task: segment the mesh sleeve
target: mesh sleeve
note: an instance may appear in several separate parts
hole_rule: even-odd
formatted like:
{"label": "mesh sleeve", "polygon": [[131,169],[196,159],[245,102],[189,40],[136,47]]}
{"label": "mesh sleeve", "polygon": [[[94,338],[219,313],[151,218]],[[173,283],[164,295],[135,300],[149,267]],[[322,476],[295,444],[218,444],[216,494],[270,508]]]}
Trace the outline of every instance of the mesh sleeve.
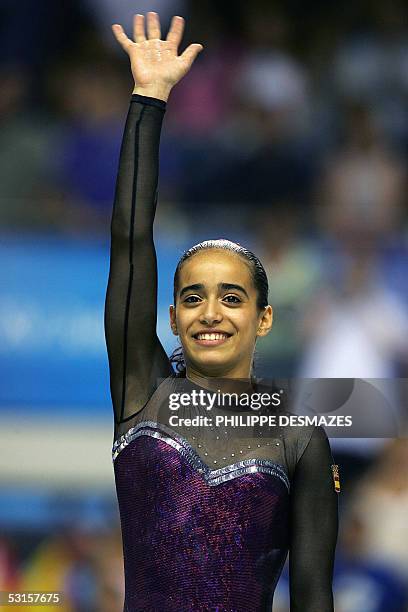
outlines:
{"label": "mesh sleeve", "polygon": [[157,99],[133,94],[125,126],[121,149],[111,225],[110,268],[106,294],[104,320],[105,336],[108,354],[110,378],[110,387],[116,426],[127,421],[144,406],[156,388],[158,380],[170,375],[173,370],[156,333],[157,305],[157,270],[156,255],[153,240],[153,227],[157,198],[160,134],[166,103]]}
{"label": "mesh sleeve", "polygon": [[323,428],[316,427],[304,452],[297,464],[293,477],[291,499],[291,536],[289,556],[291,612],[334,612],[333,604],[332,585],[334,558],[338,529],[338,495],[335,491],[332,469],[333,460],[328,439]]}

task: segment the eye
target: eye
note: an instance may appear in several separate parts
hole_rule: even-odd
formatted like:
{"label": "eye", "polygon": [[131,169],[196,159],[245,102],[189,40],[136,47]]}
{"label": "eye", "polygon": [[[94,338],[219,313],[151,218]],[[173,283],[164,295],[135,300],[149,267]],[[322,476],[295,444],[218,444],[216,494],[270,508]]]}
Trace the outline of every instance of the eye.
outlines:
{"label": "eye", "polygon": [[223,301],[225,301],[231,304],[237,304],[241,303],[241,300],[238,296],[231,294],[224,296]]}
{"label": "eye", "polygon": [[201,299],[199,296],[195,295],[191,295],[187,297],[186,297],[184,301],[184,303],[191,304],[197,303],[202,300]]}

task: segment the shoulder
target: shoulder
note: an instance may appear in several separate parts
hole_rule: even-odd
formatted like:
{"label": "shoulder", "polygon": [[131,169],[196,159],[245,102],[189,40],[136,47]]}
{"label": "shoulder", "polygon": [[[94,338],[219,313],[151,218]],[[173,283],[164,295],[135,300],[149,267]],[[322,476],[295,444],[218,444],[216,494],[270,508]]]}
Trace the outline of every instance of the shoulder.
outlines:
{"label": "shoulder", "polygon": [[292,447],[296,457],[296,462],[300,459],[313,436],[318,434],[314,433],[317,431],[324,431],[323,428],[311,423],[300,420],[298,415],[285,410],[281,414],[282,433],[287,443]]}
{"label": "shoulder", "polygon": [[[287,425],[282,427],[282,436],[284,440],[286,457],[290,474],[293,475],[297,467],[303,458],[303,463],[308,463],[311,458],[316,457],[329,456],[330,452],[330,444],[325,430],[321,425],[309,424],[305,424]],[[298,417],[286,411],[284,415],[290,417]],[[297,418],[290,422],[300,423]]]}

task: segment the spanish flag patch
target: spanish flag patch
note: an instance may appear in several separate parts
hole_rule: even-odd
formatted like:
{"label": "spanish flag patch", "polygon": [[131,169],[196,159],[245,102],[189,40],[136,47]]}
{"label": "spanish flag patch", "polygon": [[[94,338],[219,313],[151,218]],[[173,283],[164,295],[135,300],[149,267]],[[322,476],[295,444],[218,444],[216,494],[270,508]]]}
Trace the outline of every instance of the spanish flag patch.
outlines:
{"label": "spanish flag patch", "polygon": [[331,467],[333,475],[334,484],[334,488],[337,493],[340,493],[340,487],[339,470],[339,466],[336,464],[332,464]]}

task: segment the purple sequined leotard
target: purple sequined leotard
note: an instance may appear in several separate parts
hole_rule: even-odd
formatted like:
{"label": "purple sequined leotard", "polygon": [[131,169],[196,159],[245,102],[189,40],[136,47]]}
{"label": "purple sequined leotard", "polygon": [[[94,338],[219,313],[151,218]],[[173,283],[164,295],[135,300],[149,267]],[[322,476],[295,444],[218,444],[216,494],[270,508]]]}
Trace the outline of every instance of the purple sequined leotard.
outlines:
{"label": "purple sequined leotard", "polygon": [[[333,612],[332,585],[333,554],[337,531],[337,500],[330,467],[333,462],[326,434],[321,428],[271,429],[256,433],[249,427],[236,429],[233,436],[227,426],[178,425],[169,426],[169,396],[180,391],[178,385],[193,386],[189,381],[176,379],[167,356],[156,335],[157,272],[152,230],[157,197],[159,138],[166,104],[158,99],[133,95],[124,133],[111,227],[111,260],[105,308],[105,331],[109,360],[111,393],[115,416],[113,459],[122,530],[125,579],[125,611],[181,612],[186,611],[251,612],[271,610],[274,590],[289,550],[291,612]],[[178,416],[192,419],[205,416],[207,410],[199,405],[181,406]],[[236,411],[223,406],[214,406],[217,414],[229,416]]]}

